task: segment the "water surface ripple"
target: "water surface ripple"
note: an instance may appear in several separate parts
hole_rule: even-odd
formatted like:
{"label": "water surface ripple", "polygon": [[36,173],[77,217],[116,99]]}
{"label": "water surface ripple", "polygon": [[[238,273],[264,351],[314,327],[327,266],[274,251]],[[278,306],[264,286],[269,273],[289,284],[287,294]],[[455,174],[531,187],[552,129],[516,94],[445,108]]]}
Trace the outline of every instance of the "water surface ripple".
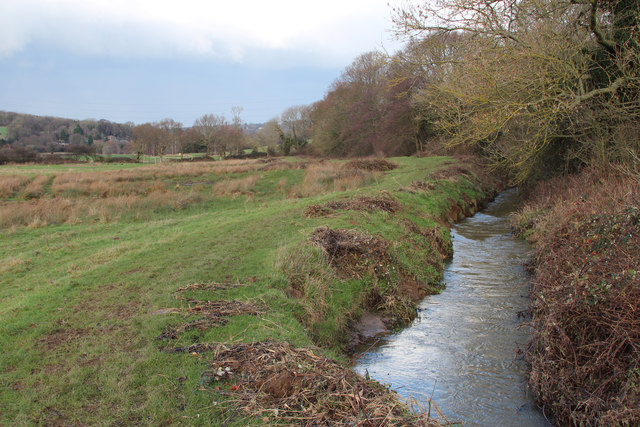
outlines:
{"label": "water surface ripple", "polygon": [[367,371],[371,377],[390,386],[404,397],[413,397],[422,405],[427,405],[427,398],[432,396],[433,401],[450,421],[460,421],[466,426],[544,426],[549,424],[526,393],[526,364],[517,357],[517,349],[528,340],[528,330],[521,325],[518,313],[526,309],[528,302],[527,276],[522,265],[529,253],[529,245],[511,234],[507,216],[516,208],[518,195],[513,189],[500,194],[488,208],[461,222],[452,229],[454,256],[445,269],[444,280],[446,287],[441,294],[427,297],[419,306],[419,316],[410,327],[382,339],[380,343],[360,358],[355,370],[363,374]]}

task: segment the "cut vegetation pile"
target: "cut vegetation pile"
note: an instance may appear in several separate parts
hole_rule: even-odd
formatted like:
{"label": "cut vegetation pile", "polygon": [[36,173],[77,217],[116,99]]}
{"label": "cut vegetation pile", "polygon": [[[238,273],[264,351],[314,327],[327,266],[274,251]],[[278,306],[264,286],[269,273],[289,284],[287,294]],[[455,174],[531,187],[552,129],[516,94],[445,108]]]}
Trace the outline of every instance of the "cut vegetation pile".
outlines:
{"label": "cut vegetation pile", "polygon": [[258,316],[264,312],[264,308],[259,304],[233,300],[219,300],[211,301],[185,297],[185,293],[206,291],[208,296],[212,292],[233,289],[247,285],[235,282],[204,282],[190,284],[179,288],[176,292],[176,298],[186,302],[187,308],[172,308],[157,310],[158,314],[178,313],[186,317],[197,317],[176,327],[167,328],[158,338],[164,340],[171,340],[178,339],[181,333],[194,329],[202,331],[212,328],[226,325],[231,316],[248,315]]}
{"label": "cut vegetation pile", "polygon": [[253,344],[219,345],[208,349],[214,353],[204,374],[211,387],[224,383],[229,385],[228,400],[236,409],[259,419],[265,423],[281,423],[306,426],[331,425],[383,426],[392,425],[439,425],[425,414],[412,414],[399,401],[396,395],[378,383],[364,379],[349,369],[307,348],[294,348],[286,343],[263,342]]}
{"label": "cut vegetation pile", "polygon": [[204,330],[213,327],[225,325],[228,321],[228,317],[240,315],[258,315],[262,312],[261,308],[256,305],[240,301],[227,301],[223,300],[215,301],[202,301],[190,300],[191,306],[184,310],[184,314],[188,316],[197,315],[198,318],[175,328],[171,328],[159,335],[161,339],[177,339],[180,333],[193,329]]}
{"label": "cut vegetation pile", "polygon": [[312,205],[306,208],[306,217],[314,217],[330,215],[336,211],[343,210],[359,210],[371,212],[377,210],[392,213],[396,212],[400,208],[397,202],[389,197],[380,197],[376,198],[372,197],[360,197],[355,199],[345,200],[340,200],[320,205]]}
{"label": "cut vegetation pile", "polygon": [[387,160],[383,159],[354,159],[344,164],[343,167],[345,169],[356,169],[370,171],[378,171],[383,172],[392,170],[398,167],[398,165]]}
{"label": "cut vegetation pile", "polygon": [[640,417],[640,193],[638,185],[620,177],[585,173],[579,177],[567,179],[568,183],[557,181],[541,186],[535,203],[520,214],[520,227],[538,244],[532,307],[535,335],[529,352],[532,366],[531,383],[538,398],[545,408],[552,409],[559,424],[591,426],[608,425],[639,425]]}
{"label": "cut vegetation pile", "polygon": [[310,235],[310,241],[322,249],[327,255],[330,262],[347,275],[362,278],[367,273],[373,277],[384,277],[389,275],[389,267],[392,261],[388,250],[389,244],[380,238],[351,230],[339,229],[331,229],[327,227],[319,227]]}

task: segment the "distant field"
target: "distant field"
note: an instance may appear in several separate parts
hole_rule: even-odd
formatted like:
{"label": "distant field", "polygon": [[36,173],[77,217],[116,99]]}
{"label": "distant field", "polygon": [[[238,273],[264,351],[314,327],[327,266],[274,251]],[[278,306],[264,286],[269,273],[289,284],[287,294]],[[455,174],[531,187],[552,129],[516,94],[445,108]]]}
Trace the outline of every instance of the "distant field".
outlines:
{"label": "distant field", "polygon": [[98,163],[78,162],[80,163],[60,164],[49,165],[41,164],[23,164],[7,166],[0,166],[0,176],[5,175],[22,175],[53,174],[63,172],[75,173],[80,172],[91,172],[116,171],[130,169],[134,169],[145,165],[141,163]]}
{"label": "distant field", "polygon": [[0,126],[0,139],[4,139],[7,135],[8,131],[7,127]]}
{"label": "distant field", "polygon": [[[440,224],[454,200],[462,205],[479,196],[479,187],[447,157],[391,159],[399,168],[384,172],[328,161],[248,161],[148,164],[109,164],[0,166],[0,367],[0,425],[158,424],[242,425],[274,416],[272,412],[258,416],[235,410],[229,394],[234,382],[215,382],[204,373],[212,353],[198,351],[173,353],[166,350],[213,342],[227,345],[273,340],[303,347],[322,346],[320,351],[341,359],[348,327],[368,303],[401,307],[403,301],[396,287],[405,276],[432,287],[436,286],[443,259],[433,243],[447,241],[448,233]],[[354,241],[372,245],[347,267],[340,269],[320,249],[309,244],[311,237],[326,230],[349,230]],[[207,317],[202,301],[222,301],[236,312]]]}

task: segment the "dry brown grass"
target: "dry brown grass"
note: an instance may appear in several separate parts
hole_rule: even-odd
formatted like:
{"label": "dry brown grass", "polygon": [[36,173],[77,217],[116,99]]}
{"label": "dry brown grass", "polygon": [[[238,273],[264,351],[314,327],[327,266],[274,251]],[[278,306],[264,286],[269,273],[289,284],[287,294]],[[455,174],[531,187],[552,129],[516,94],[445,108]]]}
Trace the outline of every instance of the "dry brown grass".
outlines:
{"label": "dry brown grass", "polygon": [[305,311],[305,316],[302,320],[308,327],[324,319],[328,309],[327,294],[331,285],[337,278],[333,269],[329,266],[323,253],[309,245],[294,245],[279,248],[276,260],[276,267],[287,277],[289,284],[288,293],[295,298],[299,298]]}
{"label": "dry brown grass", "polygon": [[333,181],[333,187],[334,191],[346,191],[356,189],[361,187],[364,183],[367,177],[370,177],[374,174],[368,174],[362,173],[358,171],[352,171],[352,173],[341,176],[336,177]]}
{"label": "dry brown grass", "polygon": [[302,183],[291,188],[288,195],[291,198],[309,197],[334,191],[343,191],[357,189],[373,181],[379,176],[379,172],[372,172],[359,169],[349,169],[334,163],[318,162],[320,163],[311,164],[306,167],[306,172]]}
{"label": "dry brown grass", "polygon": [[105,198],[65,197],[46,198],[12,202],[0,204],[0,228],[7,228],[13,226],[41,227],[53,224],[60,224],[67,223],[71,224],[92,221],[105,223],[120,219],[126,215],[131,215],[136,218],[144,218],[150,209],[167,208],[178,210],[183,209],[202,200],[202,196],[196,192],[155,191],[146,195],[129,194]]}
{"label": "dry brown grass", "polygon": [[[278,171],[300,169],[306,169],[310,163],[306,161],[302,162],[278,161],[272,161],[267,163],[260,167],[260,171]],[[314,163],[320,163],[323,161],[318,161]]]}
{"label": "dry brown grass", "polygon": [[[32,180],[25,176],[0,176],[0,194],[7,195],[19,194],[24,201],[11,201],[0,205],[0,227],[23,226],[39,227],[50,224],[75,223],[90,221],[110,222],[131,214],[136,218],[147,218],[149,210],[160,208],[183,209],[192,204],[218,197],[239,196],[253,197],[259,177],[257,172],[269,169],[307,169],[303,182],[288,191],[290,197],[305,197],[332,191],[342,191],[358,188],[375,178],[375,173],[360,170],[348,169],[326,162],[267,162],[259,160],[238,160],[186,163],[167,163],[145,166],[129,170],[62,172],[51,175],[38,175]],[[287,180],[283,177],[275,188],[284,195],[287,190]],[[236,174],[248,174],[243,177],[238,179]]]}
{"label": "dry brown grass", "polygon": [[258,175],[250,175],[246,177],[235,179],[228,179],[214,184],[212,188],[213,193],[217,196],[228,196],[244,194],[248,194],[255,186],[259,178]]}
{"label": "dry brown grass", "polygon": [[127,171],[121,174],[116,174],[112,172],[69,173],[59,174],[54,176],[50,191],[56,196],[66,196],[70,197],[85,196],[90,196],[106,198],[115,196],[136,194],[140,195],[165,190],[166,184],[158,179],[155,174],[141,173],[133,173]]}
{"label": "dry brown grass", "polygon": [[30,181],[30,180],[27,176],[17,175],[12,175],[4,176],[0,175],[0,198],[5,198],[10,196]]}
{"label": "dry brown grass", "polygon": [[51,177],[47,175],[38,175],[26,186],[23,192],[22,197],[26,199],[38,198],[42,197],[45,191],[45,187],[51,179]]}
{"label": "dry brown grass", "polygon": [[54,199],[38,199],[30,201],[5,203],[0,206],[0,229],[14,225],[21,226],[27,225],[36,227],[54,223],[62,223],[67,221],[70,217],[71,209],[73,202],[66,198],[58,198]]}
{"label": "dry brown grass", "polygon": [[[39,227],[51,224],[76,223],[89,221],[106,222],[117,220],[126,215],[131,215],[135,218],[146,218],[151,210],[162,208],[180,210],[193,204],[219,196],[250,194],[259,178],[257,174],[235,179],[225,176],[237,173],[244,173],[262,168],[265,163],[254,160],[233,160],[221,162],[178,163],[146,166],[131,170],[64,172],[53,175],[38,175],[32,180],[25,176],[0,176],[4,196],[14,194],[26,185],[22,194],[23,201],[13,201],[0,204],[0,227],[24,226]],[[187,186],[171,183],[172,179],[180,179],[180,183],[191,177],[196,181]],[[211,175],[221,174],[226,178],[211,186]],[[211,192],[206,191],[210,186]]]}
{"label": "dry brown grass", "polygon": [[31,259],[23,259],[14,257],[10,257],[4,260],[0,265],[0,273],[5,273],[23,267],[32,263]]}

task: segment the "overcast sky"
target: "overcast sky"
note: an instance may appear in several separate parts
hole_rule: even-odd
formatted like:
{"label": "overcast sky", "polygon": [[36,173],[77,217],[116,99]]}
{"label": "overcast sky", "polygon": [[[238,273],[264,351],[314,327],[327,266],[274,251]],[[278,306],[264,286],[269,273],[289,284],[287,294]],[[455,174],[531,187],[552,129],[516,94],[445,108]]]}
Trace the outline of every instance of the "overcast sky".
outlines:
{"label": "overcast sky", "polygon": [[243,118],[246,122],[263,122],[278,115],[288,106],[312,103],[322,98],[330,85],[355,56],[373,49],[394,49],[399,43],[392,41],[389,0],[327,0],[312,2],[296,0],[0,0],[0,110],[82,119],[91,118],[140,123],[172,118],[190,127],[195,119],[207,113],[231,115],[231,106],[244,107]]}

